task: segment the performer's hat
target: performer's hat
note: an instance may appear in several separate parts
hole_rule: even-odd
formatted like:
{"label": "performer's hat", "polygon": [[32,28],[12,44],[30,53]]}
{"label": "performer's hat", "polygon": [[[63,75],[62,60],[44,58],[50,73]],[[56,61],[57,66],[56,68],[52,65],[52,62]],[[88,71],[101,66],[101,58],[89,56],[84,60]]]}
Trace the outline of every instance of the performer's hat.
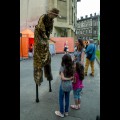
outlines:
{"label": "performer's hat", "polygon": [[51,13],[57,16],[57,17],[61,17],[59,14],[59,10],[57,8],[53,8],[50,10],[48,10],[48,13]]}

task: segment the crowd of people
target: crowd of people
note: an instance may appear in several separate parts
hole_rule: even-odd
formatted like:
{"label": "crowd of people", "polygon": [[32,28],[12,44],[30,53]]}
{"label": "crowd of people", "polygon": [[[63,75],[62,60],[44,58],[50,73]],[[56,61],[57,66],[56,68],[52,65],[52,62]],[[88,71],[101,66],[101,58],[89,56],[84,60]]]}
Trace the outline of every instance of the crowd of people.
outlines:
{"label": "crowd of people", "polygon": [[[93,39],[90,39],[88,44],[87,47],[83,44],[83,40],[79,38],[78,40],[78,44],[79,45],[75,46],[74,57],[72,58],[73,57],[69,54],[70,53],[65,51],[65,46],[66,48],[67,44],[64,45],[64,49],[65,53],[62,58],[61,66],[59,74],[60,74],[61,81],[59,89],[59,110],[54,112],[56,115],[61,117],[68,116],[69,108],[69,106],[73,109],[78,110],[80,109],[81,101],[81,96],[82,90],[84,87],[83,81],[85,76],[87,76],[87,73],[89,65],[89,63],[91,67],[91,71],[90,75],[94,77],[94,65],[95,57],[96,47],[94,43]],[[70,101],[69,99],[71,90],[67,91],[66,91],[62,88],[63,84],[63,80],[64,82],[69,81],[71,81],[72,85],[73,95],[75,104],[74,105],[68,105],[70,104],[69,101]],[[84,66],[84,61],[86,55],[86,59],[85,64]],[[68,87],[66,84],[66,88]],[[87,56],[92,55],[89,57]],[[65,105],[64,103],[65,100]]]}
{"label": "crowd of people", "polygon": [[[82,90],[84,87],[83,81],[85,76],[87,76],[87,73],[89,65],[89,63],[91,67],[91,71],[90,75],[94,77],[94,67],[95,55],[96,47],[94,44],[92,39],[91,38],[90,42],[86,48],[85,47],[82,39],[78,39],[78,44],[74,52],[74,56],[73,59],[69,53],[69,48],[67,42],[67,40],[64,46],[64,50],[65,54],[63,55],[61,64],[60,71],[59,71],[61,83],[59,89],[59,110],[54,112],[56,115],[61,117],[68,116],[69,110],[69,106],[73,109],[78,110],[80,109],[81,101],[81,94]],[[43,73],[42,68],[44,67],[45,76],[49,81],[53,80],[53,78],[51,70],[51,56],[49,50],[49,44],[48,40],[50,40],[50,34],[52,31],[53,27],[53,23],[54,23],[53,19],[59,17],[59,10],[55,8],[53,8],[53,9],[47,12],[47,14],[42,15],[39,19],[38,23],[35,27],[34,38],[35,42],[34,43],[34,55],[33,59],[34,73],[34,79],[36,84],[39,85],[40,85],[42,81],[42,77]],[[70,94],[71,90],[73,90],[73,95],[75,104],[73,105],[68,105],[71,103],[69,102]],[[84,66],[84,60],[86,54],[86,61]],[[66,85],[66,89],[64,90],[63,88],[63,83],[65,87]],[[72,89],[69,89],[69,86],[72,85]],[[65,91],[65,90],[69,90],[67,91]],[[64,103],[65,100],[65,105]]]}

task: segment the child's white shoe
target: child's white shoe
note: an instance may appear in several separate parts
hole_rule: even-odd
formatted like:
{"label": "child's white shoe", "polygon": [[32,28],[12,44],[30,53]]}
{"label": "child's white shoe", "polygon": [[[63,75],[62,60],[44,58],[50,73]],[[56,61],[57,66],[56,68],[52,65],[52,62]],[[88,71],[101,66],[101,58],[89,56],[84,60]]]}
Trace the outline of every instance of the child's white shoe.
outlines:
{"label": "child's white shoe", "polygon": [[66,115],[64,116],[68,116],[68,112],[63,113]]}
{"label": "child's white shoe", "polygon": [[64,114],[61,114],[60,111],[55,111],[55,114],[60,117],[64,117]]}
{"label": "child's white shoe", "polygon": [[78,110],[80,108],[76,105],[71,105],[70,107],[73,109]]}

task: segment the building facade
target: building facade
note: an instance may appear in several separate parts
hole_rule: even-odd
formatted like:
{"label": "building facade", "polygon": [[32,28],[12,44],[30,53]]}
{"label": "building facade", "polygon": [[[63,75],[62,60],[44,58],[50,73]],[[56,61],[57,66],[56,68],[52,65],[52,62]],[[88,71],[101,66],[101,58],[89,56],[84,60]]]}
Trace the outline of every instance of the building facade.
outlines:
{"label": "building facade", "polygon": [[39,17],[43,14],[45,14],[48,8],[48,1],[50,0],[20,0],[20,31],[21,31],[27,28],[32,30],[33,32],[36,24],[37,24]]}
{"label": "building facade", "polygon": [[87,14],[84,19],[82,16],[80,20],[78,18],[77,23],[77,37],[79,38],[80,37],[84,40],[92,39],[97,40],[98,40],[99,36],[99,32],[100,28],[98,27],[100,27],[99,22],[100,24],[100,15],[96,15],[96,14],[95,12],[93,17],[91,13],[89,18]]}
{"label": "building facade", "polygon": [[35,26],[37,23],[39,18],[42,14],[46,14],[47,12],[47,10],[49,10],[54,7],[59,9],[60,11],[61,18],[58,18],[54,19],[54,24],[53,31],[51,35],[51,37],[74,37],[74,39],[76,39],[76,35],[77,19],[77,2],[80,2],[80,0],[33,0],[20,0],[20,31],[27,28],[32,29],[30,30],[34,31]]}

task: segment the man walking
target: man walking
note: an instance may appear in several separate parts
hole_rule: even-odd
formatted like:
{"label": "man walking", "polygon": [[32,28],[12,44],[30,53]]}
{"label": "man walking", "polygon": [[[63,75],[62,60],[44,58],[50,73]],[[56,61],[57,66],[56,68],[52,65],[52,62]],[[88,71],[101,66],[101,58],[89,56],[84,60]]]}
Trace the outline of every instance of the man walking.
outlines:
{"label": "man walking", "polygon": [[91,39],[89,40],[89,44],[85,52],[86,53],[86,57],[85,70],[85,76],[87,76],[88,68],[90,63],[91,68],[91,72],[90,75],[94,77],[94,63],[96,56],[96,47],[94,43],[94,41],[95,40]]}

